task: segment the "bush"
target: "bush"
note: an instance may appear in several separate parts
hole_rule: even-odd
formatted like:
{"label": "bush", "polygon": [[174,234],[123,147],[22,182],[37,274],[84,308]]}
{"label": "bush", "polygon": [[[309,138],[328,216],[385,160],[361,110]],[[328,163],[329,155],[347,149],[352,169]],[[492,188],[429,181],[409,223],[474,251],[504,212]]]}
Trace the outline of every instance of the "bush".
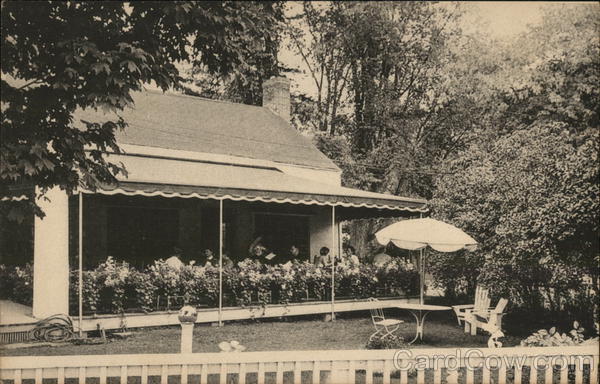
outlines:
{"label": "bush", "polygon": [[584,340],[583,329],[576,320],[573,324],[573,329],[567,334],[557,332],[556,327],[553,327],[548,330],[542,329],[534,333],[527,338],[521,341],[521,346],[534,347],[566,346],[572,346],[581,344]]}
{"label": "bush", "polygon": [[4,299],[8,299],[21,304],[28,305],[32,305],[33,287],[33,266],[29,263],[24,266],[8,266],[0,265],[0,298]]}
{"label": "bush", "polygon": [[[150,312],[164,307],[161,303],[165,302],[167,297],[177,298],[176,304],[207,305],[213,307],[218,304],[219,288],[219,269],[213,265],[197,266],[192,263],[178,268],[172,267],[161,259],[141,270],[136,270],[125,262],[119,262],[110,257],[92,270],[83,271],[83,310],[85,314],[113,313],[118,314],[131,310]],[[247,259],[223,270],[223,283],[224,305],[248,306],[254,304],[266,305],[273,302],[283,304],[309,299],[326,300],[330,299],[331,279],[331,267],[315,267],[312,263],[295,261],[280,265],[264,265],[254,260]],[[342,264],[336,266],[336,295],[340,297],[364,298],[376,296],[379,291],[392,289],[395,294],[413,294],[418,290],[418,274],[412,265],[403,261],[395,260],[383,266]],[[0,266],[0,287],[5,298],[31,305],[32,291],[32,269],[29,265],[25,267],[10,267]],[[77,271],[72,271],[70,289],[71,314],[78,311],[78,291],[79,277]]]}
{"label": "bush", "polygon": [[366,349],[402,349],[408,345],[402,336],[392,334],[384,338],[375,338],[367,342]]}
{"label": "bush", "polygon": [[[106,261],[100,264],[96,269],[88,271],[83,271],[83,287],[82,292],[84,313],[123,313],[125,309],[131,306],[131,299],[135,294],[135,279],[137,271],[133,269],[125,262],[116,262],[113,257],[108,257]],[[70,288],[71,306],[72,310],[77,307],[79,280],[78,271],[72,271]]]}

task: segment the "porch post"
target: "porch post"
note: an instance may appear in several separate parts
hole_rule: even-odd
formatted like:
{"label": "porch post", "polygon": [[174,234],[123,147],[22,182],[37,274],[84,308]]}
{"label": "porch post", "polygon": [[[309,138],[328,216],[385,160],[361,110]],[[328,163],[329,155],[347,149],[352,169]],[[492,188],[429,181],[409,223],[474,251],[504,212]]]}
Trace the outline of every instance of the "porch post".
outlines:
{"label": "porch post", "polygon": [[69,267],[68,246],[69,240],[68,211],[69,207],[67,192],[55,187],[47,191],[46,196],[50,201],[40,198],[37,202],[45,214],[44,218],[34,217],[34,250],[33,303],[33,316],[37,318],[44,318],[56,314],[68,314],[69,306]]}
{"label": "porch post", "polygon": [[[423,248],[419,250],[419,256],[420,260],[419,264],[419,273],[420,277],[419,281],[420,285],[420,304],[423,305],[424,303],[424,248]],[[424,217],[423,216],[422,213],[419,214],[420,218]]]}
{"label": "porch post", "polygon": [[337,241],[338,241],[337,245],[338,252],[338,256],[339,256],[341,260],[343,256],[342,237],[342,223],[341,220],[337,227]]}
{"label": "porch post", "polygon": [[331,279],[331,320],[335,322],[335,313],[334,309],[335,301],[335,255],[333,254],[335,249],[335,236],[336,232],[335,227],[335,206],[332,206],[332,218],[331,239],[332,243],[331,244],[331,260],[332,264]]}
{"label": "porch post", "polygon": [[83,222],[83,193],[79,190],[78,199],[78,203],[79,207],[78,212],[78,316],[79,336],[82,337],[83,335],[82,327],[83,307],[83,295],[82,297],[83,289]]}
{"label": "porch post", "polygon": [[218,322],[219,326],[222,326],[222,275],[223,270],[222,266],[223,256],[223,199],[220,199],[219,202],[219,299],[218,318]]}

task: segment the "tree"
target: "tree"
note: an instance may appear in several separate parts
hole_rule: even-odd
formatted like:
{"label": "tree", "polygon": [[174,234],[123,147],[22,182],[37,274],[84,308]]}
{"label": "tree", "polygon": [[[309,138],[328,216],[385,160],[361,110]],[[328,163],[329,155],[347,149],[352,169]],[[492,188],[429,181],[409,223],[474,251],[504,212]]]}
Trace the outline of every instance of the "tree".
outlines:
{"label": "tree", "polygon": [[[116,174],[124,171],[121,165],[108,162],[103,155],[108,151],[119,152],[114,135],[116,129],[124,129],[127,123],[120,118],[107,121],[85,122],[83,129],[73,119],[73,112],[78,109],[103,109],[117,112],[132,103],[131,92],[140,90],[144,84],[154,84],[164,90],[178,85],[181,79],[176,63],[187,61],[211,74],[229,75],[243,82],[256,63],[257,51],[271,56],[280,14],[278,2],[146,2],[130,3],[104,2],[58,2],[52,1],[29,3],[7,1],[2,3],[2,57],[1,61],[2,121],[1,165],[2,193],[6,194],[9,186],[27,184],[39,186],[42,194],[51,187],[58,186],[70,193],[79,186],[92,189],[102,182],[113,181]],[[10,218],[22,217],[24,204],[11,203],[8,208]],[[28,201],[27,207],[42,215],[34,201]]]}
{"label": "tree", "polygon": [[300,13],[288,17],[288,26],[286,33],[290,40],[290,48],[298,54],[307,68],[316,90],[316,96],[310,98],[305,94],[300,96],[303,100],[310,99],[314,105],[312,119],[301,122],[312,124],[313,130],[334,136],[339,133],[337,128],[344,117],[344,108],[348,97],[347,90],[349,79],[350,60],[345,48],[349,44],[345,41],[350,38],[346,31],[348,20],[348,6],[340,2],[315,4],[304,0]]}
{"label": "tree", "polygon": [[251,105],[262,106],[262,85],[265,80],[278,75],[287,68],[282,68],[278,60],[283,24],[283,7],[278,3],[271,8],[265,10],[275,22],[268,26],[269,30],[265,34],[263,44],[259,47],[255,47],[247,53],[245,58],[246,64],[233,72],[211,72],[204,66],[190,66],[184,72],[180,88],[186,94],[224,100]]}
{"label": "tree", "polygon": [[[597,162],[599,146],[597,130],[588,130],[584,135],[572,136],[564,123],[545,124],[514,132],[500,139],[490,148],[472,147],[449,166],[453,173],[439,180],[435,197],[431,203],[436,216],[453,223],[475,237],[481,245],[473,258],[462,262],[471,266],[474,275],[457,275],[455,279],[478,279],[492,288],[496,293],[509,295],[514,303],[526,302],[529,306],[539,305],[539,287],[554,289],[553,295],[560,297],[567,288],[578,287],[584,274],[592,277],[597,283],[599,205],[598,200],[599,191]],[[440,259],[435,269],[444,281],[447,264],[457,264]],[[553,296],[557,306],[560,302]]]}
{"label": "tree", "polygon": [[[533,310],[547,306],[554,310],[562,309],[572,301],[571,291],[584,292],[585,279],[591,279],[593,287],[598,287],[599,211],[598,160],[599,140],[598,107],[599,101],[597,87],[591,86],[600,80],[600,63],[597,19],[588,6],[574,8],[557,8],[546,12],[543,23],[501,50],[499,57],[515,57],[514,62],[502,69],[503,58],[487,80],[492,97],[498,100],[497,107],[478,128],[475,139],[447,165],[448,172],[437,179],[435,193],[431,205],[434,215],[457,225],[473,235],[480,243],[479,250],[470,256],[458,255],[456,259],[433,258],[433,272],[440,282],[452,280],[455,285],[471,281],[485,284],[497,294],[508,295],[513,303]],[[582,296],[585,304],[572,305],[572,309],[595,311],[594,298]],[[557,39],[553,37],[563,24],[576,27],[569,34]],[[457,263],[469,267],[462,270],[454,268]],[[521,50],[522,45],[541,48]],[[472,290],[475,284],[465,284]]]}
{"label": "tree", "polygon": [[[329,139],[334,146],[341,142],[348,146],[348,156],[333,152],[333,159],[343,171],[343,184],[373,191],[430,198],[432,190],[432,168],[449,153],[460,149],[461,132],[471,127],[455,123],[459,103],[451,104],[455,101],[453,91],[447,89],[444,68],[450,61],[451,54],[447,47],[448,41],[457,34],[455,19],[458,13],[456,7],[414,2],[382,2],[376,3],[338,2],[315,5],[305,4],[301,13],[295,20],[303,23],[304,27],[292,31],[293,44],[306,64],[316,90],[314,97],[303,95],[301,105],[294,109],[296,121],[323,133],[317,142],[321,149],[327,149]],[[353,225],[352,241],[356,244],[367,244],[366,235],[375,229],[373,222],[358,222]],[[360,253],[367,252],[363,247],[357,247]]]}

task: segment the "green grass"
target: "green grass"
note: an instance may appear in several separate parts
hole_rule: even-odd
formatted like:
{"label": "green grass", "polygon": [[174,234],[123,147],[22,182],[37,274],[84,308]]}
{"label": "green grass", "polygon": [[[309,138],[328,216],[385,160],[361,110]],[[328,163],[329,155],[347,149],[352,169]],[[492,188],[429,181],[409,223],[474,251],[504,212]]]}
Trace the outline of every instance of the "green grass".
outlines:
{"label": "green grass", "polygon": [[[227,323],[222,327],[203,325],[197,325],[194,331],[193,351],[197,353],[204,352],[219,352],[218,344],[223,341],[236,340],[247,347],[247,351],[300,350],[327,350],[364,349],[373,327],[368,313],[339,314],[336,322],[325,322],[319,316],[286,318],[282,320],[233,322]],[[133,335],[125,340],[113,339],[106,344],[88,345],[76,345],[68,343],[55,346],[35,346],[20,348],[0,349],[1,355],[68,355],[101,354],[170,353],[179,353],[180,327],[149,328],[133,330]],[[449,313],[431,313],[425,323],[425,336],[422,343],[416,342],[410,348],[482,347],[486,346],[488,337],[484,335],[472,336],[464,333],[456,322],[454,315]],[[407,314],[392,309],[386,311],[386,316],[405,320],[397,333],[410,341],[414,337],[415,327],[414,319]],[[503,340],[505,346],[518,345],[518,339],[508,337]]]}

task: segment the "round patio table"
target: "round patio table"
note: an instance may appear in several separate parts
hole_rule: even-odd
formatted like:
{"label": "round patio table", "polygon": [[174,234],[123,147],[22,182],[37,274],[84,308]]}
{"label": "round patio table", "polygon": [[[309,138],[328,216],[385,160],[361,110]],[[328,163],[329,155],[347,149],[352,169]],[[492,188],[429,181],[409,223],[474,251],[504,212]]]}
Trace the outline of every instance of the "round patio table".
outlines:
{"label": "round patio table", "polygon": [[402,303],[393,306],[399,309],[405,309],[409,311],[415,318],[416,322],[416,333],[414,339],[408,343],[410,344],[414,343],[418,339],[422,342],[423,336],[424,322],[426,317],[429,312],[436,311],[442,311],[451,310],[452,308],[448,306],[442,306],[434,305]]}

